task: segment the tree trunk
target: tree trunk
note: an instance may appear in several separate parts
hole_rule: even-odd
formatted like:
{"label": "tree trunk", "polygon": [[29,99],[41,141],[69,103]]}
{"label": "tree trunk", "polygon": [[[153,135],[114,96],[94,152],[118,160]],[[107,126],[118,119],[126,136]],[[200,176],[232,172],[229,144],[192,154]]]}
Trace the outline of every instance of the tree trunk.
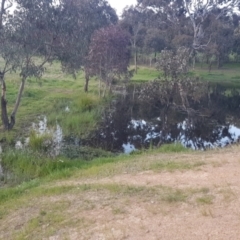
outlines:
{"label": "tree trunk", "polygon": [[1,117],[3,125],[5,130],[8,130],[9,125],[9,121],[7,112],[7,108],[6,91],[6,86],[4,78],[4,74],[2,73],[1,72],[0,77],[2,87],[1,96]]}
{"label": "tree trunk", "polygon": [[101,99],[101,78],[99,78],[99,96]]}
{"label": "tree trunk", "polygon": [[7,102],[5,98],[4,97],[3,95],[1,98],[1,117],[3,125],[5,130],[9,130],[9,121],[7,111]]}
{"label": "tree trunk", "polygon": [[219,54],[217,57],[217,68],[220,69],[222,65],[221,64],[221,56]]}
{"label": "tree trunk", "polygon": [[185,92],[183,88],[181,83],[179,81],[177,84],[180,96],[182,101],[182,105],[184,108],[185,109],[189,108],[189,104],[186,93]]}
{"label": "tree trunk", "polygon": [[15,104],[14,108],[11,114],[11,121],[13,118],[15,123],[15,116],[17,112],[22,96],[25,85],[25,80],[27,79],[23,78],[22,77],[22,81],[19,89],[17,98]]}
{"label": "tree trunk", "polygon": [[3,125],[5,130],[10,130],[14,127],[15,123],[15,117],[19,106],[24,88],[25,84],[25,78],[23,78],[19,89],[18,94],[13,111],[12,112],[10,118],[10,122],[9,120],[7,110],[6,90],[6,86],[4,78],[3,78],[1,74],[2,89],[1,104],[1,116]]}
{"label": "tree trunk", "polygon": [[207,54],[206,60],[206,64],[209,64],[209,56]]}
{"label": "tree trunk", "polygon": [[195,54],[194,53],[193,60],[193,65],[192,66],[193,70],[195,70],[196,58]]}
{"label": "tree trunk", "polygon": [[137,74],[137,51],[135,48],[134,58],[135,70],[135,74]]}
{"label": "tree trunk", "polygon": [[150,55],[149,62],[151,68],[152,66],[152,57]]}
{"label": "tree trunk", "polygon": [[89,79],[89,75],[85,73],[85,82],[84,91],[87,92],[88,92]]}
{"label": "tree trunk", "polygon": [[212,61],[210,61],[208,65],[209,74],[211,72],[212,66]]}
{"label": "tree trunk", "polygon": [[157,59],[157,52],[155,52],[154,55],[154,63],[156,63]]}
{"label": "tree trunk", "polygon": [[3,23],[3,17],[4,11],[5,7],[4,9],[5,3],[6,0],[2,0],[1,4],[0,15],[0,29],[2,29]]}

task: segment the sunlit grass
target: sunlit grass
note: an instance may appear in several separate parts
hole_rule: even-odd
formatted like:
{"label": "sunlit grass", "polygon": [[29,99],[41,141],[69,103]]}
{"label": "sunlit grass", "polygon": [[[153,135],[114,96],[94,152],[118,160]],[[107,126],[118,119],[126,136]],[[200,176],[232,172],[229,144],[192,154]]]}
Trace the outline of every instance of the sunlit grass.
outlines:
{"label": "sunlit grass", "polygon": [[161,75],[155,68],[151,67],[152,68],[148,67],[144,67],[142,66],[138,68],[138,70],[137,74],[134,74],[133,78],[131,80],[132,82],[137,83],[146,82],[150,80],[155,80],[153,79],[159,78],[160,74]]}
{"label": "sunlit grass", "polygon": [[[238,63],[228,63],[224,64],[222,68],[218,69],[216,65],[213,65],[213,66],[210,72],[207,66],[209,65],[197,63],[195,69],[193,70],[190,69],[190,71],[189,75],[194,77],[201,77],[199,78],[203,80],[212,83],[216,83],[220,84],[224,86],[235,86],[240,87],[240,64]],[[153,80],[162,76],[162,73],[158,71],[153,67],[143,66],[139,66],[137,74],[133,75],[132,81],[138,83],[145,82],[151,80]]]}
{"label": "sunlit grass", "polygon": [[[121,155],[117,156],[109,155],[101,149],[95,152],[91,149],[69,149],[72,155],[82,153],[90,152],[95,159],[91,161],[85,161],[80,157],[72,159],[70,155],[66,157],[60,156],[55,159],[41,155],[37,150],[41,150],[44,139],[33,134],[30,139],[30,147],[35,151],[15,151],[11,149],[2,155],[2,162],[3,166],[10,169],[14,177],[12,182],[0,189],[0,219],[2,224],[7,224],[5,220],[10,214],[19,213],[15,211],[34,209],[32,214],[18,230],[17,226],[11,233],[12,239],[31,239],[39,233],[39,238],[48,238],[64,227],[84,226],[91,223],[80,217],[78,222],[74,222],[68,206],[73,206],[75,212],[82,213],[77,211],[75,204],[79,203],[80,210],[93,209],[96,204],[103,206],[107,203],[114,214],[126,214],[126,209],[113,204],[115,199],[132,199],[136,200],[143,199],[142,204],[154,202],[162,204],[177,204],[193,201],[195,205],[205,205],[212,204],[214,199],[209,189],[193,189],[162,186],[136,186],[129,184],[110,183],[106,184],[97,183],[99,178],[110,178],[116,175],[130,176],[147,170],[151,175],[168,171],[172,174],[176,171],[197,171],[208,162],[201,161],[200,153],[194,153],[179,144],[164,145],[159,148],[139,151],[129,155]],[[17,115],[17,124],[12,132],[1,132],[0,140],[5,140],[14,146],[15,137],[29,134],[29,126],[41,116],[46,115],[50,126],[55,126],[57,122],[63,128],[64,134],[73,135],[83,135],[94,128],[99,118],[104,101],[97,96],[97,83],[93,78],[90,82],[90,90],[88,94],[83,92],[84,80],[84,75],[81,71],[75,80],[72,76],[63,74],[56,63],[49,67],[42,79],[29,79],[27,83],[19,111]],[[231,84],[238,84],[240,73],[238,65],[234,66],[230,65],[221,70],[214,69],[209,74],[206,68],[201,69],[198,65],[194,74],[201,77],[205,80],[215,82],[227,82]],[[7,80],[10,111],[13,106],[18,89],[19,79],[17,74],[11,74]],[[133,78],[132,82],[148,81],[158,77],[159,73],[154,68],[140,67],[138,73]],[[233,197],[233,193],[228,190],[221,193],[227,201]],[[69,182],[80,181],[76,184],[65,185],[59,180],[66,181],[66,178]],[[92,194],[91,203],[85,203],[89,200],[87,194]],[[95,181],[94,183],[83,183],[84,180]]]}
{"label": "sunlit grass", "polygon": [[[16,116],[16,122],[14,129],[10,135],[15,135],[15,137],[29,134],[29,129],[32,125],[32,122],[36,122],[38,116],[46,116],[48,121],[48,125],[55,125],[56,121],[61,122],[64,133],[70,134],[74,132],[79,135],[84,134],[94,127],[98,119],[96,114],[99,110],[99,105],[102,103],[97,94],[97,84],[95,80],[91,79],[89,83],[89,94],[84,94],[84,74],[81,70],[77,75],[76,80],[70,75],[65,74],[61,70],[60,64],[56,62],[47,66],[47,69],[41,79],[31,78],[27,80],[23,95],[21,100],[19,109]],[[20,83],[20,78],[18,73],[12,73],[7,75],[6,76],[7,91],[8,111],[10,114],[16,100],[18,90]],[[1,134],[0,139],[3,139],[3,134]],[[69,110],[68,114],[66,111],[67,107]]]}

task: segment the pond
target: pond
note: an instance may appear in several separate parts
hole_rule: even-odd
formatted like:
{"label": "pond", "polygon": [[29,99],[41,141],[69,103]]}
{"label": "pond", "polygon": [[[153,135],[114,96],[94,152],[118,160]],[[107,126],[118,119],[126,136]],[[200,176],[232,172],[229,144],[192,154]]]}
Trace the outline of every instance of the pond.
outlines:
{"label": "pond", "polygon": [[[131,84],[126,90],[124,95],[120,95],[112,100],[106,108],[96,130],[89,133],[87,137],[83,139],[73,136],[64,136],[61,127],[58,123],[52,128],[48,127],[46,116],[42,116],[37,123],[33,123],[32,128],[38,136],[46,134],[51,135],[51,141],[45,141],[49,146],[49,156],[55,156],[64,153],[67,157],[74,158],[80,157],[80,153],[86,156],[86,153],[79,149],[85,146],[89,146],[93,148],[99,148],[116,153],[129,153],[136,150],[155,146],[160,148],[161,144],[179,142],[184,146],[194,149],[204,150],[209,148],[222,147],[239,141],[240,137],[240,97],[239,90],[227,88],[227,89],[217,85],[209,87],[209,86],[198,84],[198,90],[192,90],[190,86],[185,86],[185,100],[189,106],[183,106],[183,100],[177,91],[172,91],[173,86],[169,85],[167,87],[161,83],[153,82],[135,86]],[[15,147],[20,149],[28,145],[29,137],[23,142],[17,141]],[[67,111],[70,111],[67,105]]]}
{"label": "pond", "polygon": [[[128,153],[137,149],[147,148],[150,146],[161,146],[161,144],[179,142],[186,147],[204,150],[209,148],[222,147],[239,141],[240,135],[240,95],[238,90],[230,88],[226,89],[218,85],[214,86],[198,85],[198,90],[194,90],[185,86],[184,100],[177,91],[168,91],[164,85],[156,86],[150,87],[145,84],[138,86],[130,86],[127,90],[127,94],[123,96],[119,96],[117,100],[113,100],[104,113],[102,121],[99,125],[98,130],[92,133],[86,144],[99,147],[111,151],[116,151]],[[165,96],[161,93],[165,90]]]}

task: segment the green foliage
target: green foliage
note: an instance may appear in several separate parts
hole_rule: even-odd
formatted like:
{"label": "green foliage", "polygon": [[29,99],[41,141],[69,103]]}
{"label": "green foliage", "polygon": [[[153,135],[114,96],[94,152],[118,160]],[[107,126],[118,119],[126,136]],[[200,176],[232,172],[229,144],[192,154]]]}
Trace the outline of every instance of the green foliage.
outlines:
{"label": "green foliage", "polygon": [[170,153],[185,152],[189,152],[190,150],[182,145],[181,143],[173,143],[171,144],[164,144],[157,149],[156,151],[162,153]]}
{"label": "green foliage", "polygon": [[[10,187],[1,189],[0,194],[0,203],[6,202],[8,200],[16,198],[20,196],[25,193],[31,189],[36,187],[39,186],[40,182],[38,179],[34,179],[34,180],[26,182],[24,182],[16,187]],[[1,214],[0,217],[1,219]]]}
{"label": "green foliage", "polygon": [[[106,163],[115,161],[114,155],[110,153],[100,149],[94,149],[86,147],[76,148],[78,147],[66,147],[63,151],[61,156],[53,158],[46,156],[46,152],[39,151],[39,146],[37,143],[37,151],[33,151],[28,149],[18,150],[14,150],[10,149],[4,152],[2,156],[2,165],[6,172],[8,172],[10,177],[9,181],[13,183],[18,183],[29,180],[52,175],[58,178],[68,177],[72,174],[69,173],[75,169],[89,168],[93,165],[102,165]],[[86,161],[94,159],[96,160],[90,161]]]}
{"label": "green foliage", "polygon": [[47,116],[49,125],[55,125],[57,121],[61,126],[65,135],[70,136],[70,135],[79,136],[85,135],[95,127],[98,119],[99,119],[102,107],[103,101],[99,97],[94,94],[88,93],[89,94],[83,93],[68,99],[66,98],[60,98],[55,100],[53,108],[51,109],[51,113]]}
{"label": "green foliage", "polygon": [[169,144],[164,144],[159,147],[153,147],[150,143],[150,145],[149,149],[143,149],[131,152],[130,156],[131,155],[138,155],[152,153],[174,153],[187,152],[191,151],[191,150],[185,147],[180,143],[171,143]]}
{"label": "green foliage", "polygon": [[205,164],[202,162],[196,161],[198,162],[193,163],[182,161],[176,162],[178,161],[170,161],[164,160],[166,161],[160,161],[155,163],[150,166],[150,170],[151,169],[155,171],[159,171],[165,170],[169,171],[184,170],[188,170],[196,168],[201,166]]}
{"label": "green foliage", "polygon": [[30,133],[29,142],[28,146],[29,146],[31,150],[36,151],[48,151],[52,144],[52,135],[49,133],[39,134],[35,132],[37,131],[32,130]]}
{"label": "green foliage", "polygon": [[157,70],[159,70],[163,71],[164,75],[165,78],[171,80],[177,80],[188,73],[189,69],[190,53],[190,49],[183,47],[179,47],[176,52],[176,54],[174,51],[170,50],[163,50],[162,49],[160,58],[157,61],[156,66]]}
{"label": "green foliage", "polygon": [[211,195],[204,195],[206,196],[199,197],[196,199],[197,203],[202,204],[212,204],[213,202],[214,197]]}
{"label": "green foliage", "polygon": [[88,147],[87,146],[83,147],[73,145],[69,145],[65,147],[64,147],[62,151],[62,154],[68,159],[77,159],[92,160],[98,158],[105,158],[112,157],[115,155],[111,153],[100,149]]}
{"label": "green foliage", "polygon": [[83,112],[87,111],[91,111],[95,108],[100,107],[98,106],[100,102],[99,101],[99,97],[93,95],[87,94],[81,94],[81,97],[78,97],[74,102],[75,108],[80,109],[78,110]]}
{"label": "green foliage", "polygon": [[69,161],[58,158],[54,159],[46,157],[44,154],[39,153],[35,151],[27,150],[12,150],[8,149],[10,150],[5,151],[2,157],[2,163],[3,167],[10,175],[10,180],[17,183],[44,176],[51,174],[52,172],[61,170],[69,167],[73,165]]}
{"label": "green foliage", "polygon": [[158,78],[159,78],[159,73],[156,69],[152,68],[144,67],[140,67],[138,70],[137,74],[134,74],[134,75],[131,80],[133,82],[139,83],[144,82]]}
{"label": "green foliage", "polygon": [[166,191],[166,193],[162,195],[162,200],[170,203],[183,202],[187,200],[188,196],[185,191],[179,189],[175,190],[176,189],[170,189],[170,191]]}

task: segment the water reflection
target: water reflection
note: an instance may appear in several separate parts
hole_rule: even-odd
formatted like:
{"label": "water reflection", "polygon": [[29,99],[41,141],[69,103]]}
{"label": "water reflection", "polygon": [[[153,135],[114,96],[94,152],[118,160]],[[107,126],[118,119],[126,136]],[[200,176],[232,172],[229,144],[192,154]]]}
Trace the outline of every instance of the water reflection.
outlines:
{"label": "water reflection", "polygon": [[239,109],[240,97],[239,92],[235,89],[225,89],[217,87],[207,88],[204,86],[209,92],[204,91],[199,93],[197,100],[193,99],[193,94],[186,92],[185,99],[189,107],[183,106],[181,99],[176,93],[174,96],[159,96],[161,93],[161,88],[151,96],[151,92],[143,92],[144,87],[139,86],[139,89],[134,88],[129,88],[127,95],[112,102],[104,114],[101,122],[97,131],[93,132],[86,144],[103,148],[112,151],[123,151],[127,153],[142,148],[151,146],[160,146],[165,143],[179,142],[185,146],[194,149],[205,149],[209,148],[222,147],[239,141],[240,137],[240,130],[239,125],[240,113]]}
{"label": "water reflection", "polygon": [[[33,123],[31,128],[30,131],[32,131],[32,130],[36,133],[37,137],[42,137],[40,136],[48,135],[48,139],[49,140],[44,143],[45,144],[49,146],[49,155],[53,156],[57,156],[60,154],[63,144],[63,134],[62,129],[58,123],[57,122],[55,127],[49,128],[47,125],[47,116],[42,116],[44,117],[40,117],[38,123]],[[23,140],[23,142],[19,140],[15,142],[15,149],[19,150],[24,148],[28,146],[30,138],[28,137]]]}

